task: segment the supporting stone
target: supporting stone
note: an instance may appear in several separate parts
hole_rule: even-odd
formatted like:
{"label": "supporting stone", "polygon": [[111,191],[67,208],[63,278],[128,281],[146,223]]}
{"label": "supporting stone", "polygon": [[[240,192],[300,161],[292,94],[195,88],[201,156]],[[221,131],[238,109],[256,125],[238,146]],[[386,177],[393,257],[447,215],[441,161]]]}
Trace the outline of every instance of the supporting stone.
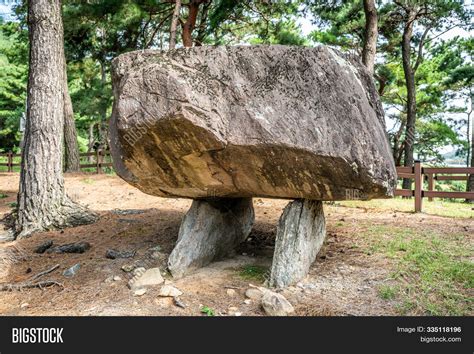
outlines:
{"label": "supporting stone", "polygon": [[185,216],[180,227],[177,243],[168,260],[168,267],[173,277],[179,278],[193,270],[204,266],[215,260],[221,259],[232,254],[236,246],[246,239],[252,228],[255,217],[251,198],[220,198],[209,200],[194,200],[190,209]]}
{"label": "supporting stone", "polygon": [[322,201],[302,200],[294,200],[286,206],[280,218],[277,232],[275,249],[270,278],[269,285],[275,287],[284,287],[293,284],[302,279],[306,276],[312,263],[313,263],[324,241],[326,234],[325,221]]}

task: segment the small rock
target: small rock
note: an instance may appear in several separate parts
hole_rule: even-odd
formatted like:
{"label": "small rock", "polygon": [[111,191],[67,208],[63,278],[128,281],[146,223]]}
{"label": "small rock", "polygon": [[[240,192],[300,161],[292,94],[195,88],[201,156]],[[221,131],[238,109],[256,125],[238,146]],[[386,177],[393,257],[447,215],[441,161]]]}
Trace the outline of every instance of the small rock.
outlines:
{"label": "small rock", "polygon": [[131,258],[135,256],[136,252],[135,250],[131,251],[118,251],[114,249],[108,249],[106,252],[106,258],[110,259],[125,258]]}
{"label": "small rock", "polygon": [[53,241],[52,240],[48,240],[38,246],[35,250],[34,252],[37,253],[41,254],[43,253],[53,245]]}
{"label": "small rock", "polygon": [[135,290],[133,294],[135,296],[140,296],[144,295],[147,291],[148,290],[144,288],[140,288],[140,289]]}
{"label": "small rock", "polygon": [[294,308],[283,295],[267,290],[264,294],[262,298],[262,306],[268,316],[286,316],[290,314],[294,313]]}
{"label": "small rock", "polygon": [[177,297],[182,295],[183,293],[178,289],[170,285],[164,285],[160,290],[158,296],[165,297]]}
{"label": "small rock", "polygon": [[73,277],[77,272],[80,268],[82,266],[78,263],[73,266],[67,269],[63,272],[63,275],[66,277]]}
{"label": "small rock", "polygon": [[24,309],[29,307],[29,303],[22,303],[20,306],[20,308]]}
{"label": "small rock", "polygon": [[125,272],[132,272],[135,268],[135,266],[134,265],[126,264],[128,265],[124,265],[120,268]]}
{"label": "small rock", "polygon": [[154,252],[160,252],[162,249],[163,248],[159,245],[149,248],[149,251]]}
{"label": "small rock", "polygon": [[226,292],[228,296],[233,297],[236,295],[236,291],[233,289],[227,289]]}
{"label": "small rock", "polygon": [[245,299],[244,302],[245,304],[250,305],[252,302],[252,300],[250,299]]}
{"label": "small rock", "polygon": [[135,290],[144,287],[162,284],[164,281],[159,268],[150,268],[141,274],[137,274],[129,281],[128,285],[130,289]]}
{"label": "small rock", "polygon": [[155,259],[153,260],[158,260],[166,258],[166,255],[161,252],[157,251],[155,251],[150,254],[150,258]]}
{"label": "small rock", "polygon": [[[112,212],[118,215],[135,215],[145,213],[145,210],[136,209],[122,210],[118,209],[114,209]],[[133,193],[129,193],[129,195],[133,195]]]}
{"label": "small rock", "polygon": [[229,307],[227,313],[232,316],[232,315],[236,315],[234,314],[238,313],[238,308],[236,307]]}
{"label": "small rock", "polygon": [[173,300],[174,303],[177,307],[184,308],[182,309],[186,308],[186,305],[181,301],[179,297],[174,297]]}
{"label": "small rock", "polygon": [[107,277],[104,281],[104,283],[112,283],[113,281],[113,276],[111,276]]}
{"label": "small rock", "polygon": [[240,312],[235,312],[235,314],[234,315],[238,317],[239,317],[243,314]]}
{"label": "small rock", "polygon": [[249,288],[251,289],[247,289],[246,293],[245,291],[245,296],[250,299],[255,300],[259,300],[262,298],[263,294],[259,289],[255,288]]}
{"label": "small rock", "polygon": [[142,267],[138,267],[134,269],[132,273],[134,276],[143,274],[146,270],[146,268]]}
{"label": "small rock", "polygon": [[119,276],[114,276],[113,279],[113,281],[120,281],[123,279]]}
{"label": "small rock", "polygon": [[91,245],[87,242],[74,242],[76,243],[72,243],[58,246],[47,249],[47,253],[83,253],[91,248]]}

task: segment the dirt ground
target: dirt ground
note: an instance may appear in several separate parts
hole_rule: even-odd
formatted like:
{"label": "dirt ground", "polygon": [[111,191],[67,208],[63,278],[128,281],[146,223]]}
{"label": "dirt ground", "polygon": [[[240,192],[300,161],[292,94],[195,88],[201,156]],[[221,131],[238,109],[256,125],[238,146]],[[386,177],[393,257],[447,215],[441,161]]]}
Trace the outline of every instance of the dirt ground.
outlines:
{"label": "dirt ground", "polygon": [[[205,306],[213,309],[217,315],[229,314],[229,307],[245,316],[265,315],[258,303],[244,303],[244,293],[250,284],[261,285],[261,280],[244,277],[241,270],[250,265],[267,267],[271,264],[277,221],[287,201],[254,198],[256,221],[248,240],[242,244],[234,258],[212,264],[176,282],[168,275],[164,276],[182,291],[181,301],[187,306],[183,309],[174,305],[172,299],[158,297],[159,287],[149,289],[145,295],[137,297],[126,285],[131,275],[120,268],[128,263],[147,267],[158,266],[164,271],[167,257],[175,244],[181,219],[190,205],[190,200],[158,198],[144,194],[113,175],[68,175],[66,179],[67,193],[75,200],[100,213],[101,219],[95,224],[57,231],[42,232],[29,239],[19,241],[14,244],[23,257],[10,267],[9,273],[0,282],[19,282],[56,264],[60,265],[59,269],[43,278],[62,282],[63,287],[0,292],[0,315],[65,315],[69,316],[110,315],[201,315],[200,309]],[[328,237],[306,280],[281,291],[295,307],[296,315],[397,315],[395,304],[380,297],[377,290],[389,277],[391,266],[389,261],[380,254],[371,254],[353,245],[360,223],[379,225],[403,225],[473,235],[474,219],[450,219],[422,214],[383,212],[329,205],[325,205]],[[87,241],[93,246],[83,254],[37,254],[32,251],[45,240],[52,240],[56,245],[79,241]],[[11,203],[15,202],[19,174],[0,173],[0,193],[7,195],[0,200],[0,218],[11,209]],[[120,250],[137,250],[134,259],[108,259],[104,255],[109,248]],[[61,272],[79,262],[82,266],[73,278],[65,278]],[[227,295],[227,289],[235,289],[235,296]],[[114,276],[119,276],[121,280],[110,280]]]}

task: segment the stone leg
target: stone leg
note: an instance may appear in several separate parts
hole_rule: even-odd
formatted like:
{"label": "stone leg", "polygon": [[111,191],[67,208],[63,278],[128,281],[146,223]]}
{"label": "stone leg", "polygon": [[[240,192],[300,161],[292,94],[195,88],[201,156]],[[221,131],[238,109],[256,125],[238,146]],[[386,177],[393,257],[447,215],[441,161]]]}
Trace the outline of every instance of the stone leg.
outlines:
{"label": "stone leg", "polygon": [[269,285],[273,287],[285,287],[295,283],[304,278],[307,274],[311,265],[314,261],[325,239],[326,233],[325,221],[322,201],[302,200],[294,200],[286,206],[280,218],[277,232],[275,249],[270,278]]}
{"label": "stone leg", "polygon": [[181,224],[177,243],[168,259],[168,267],[173,277],[178,278],[193,270],[204,266],[214,261],[233,254],[235,247],[245,240],[251,231],[255,217],[251,198],[219,198],[210,200],[194,200],[191,207],[185,216]]}

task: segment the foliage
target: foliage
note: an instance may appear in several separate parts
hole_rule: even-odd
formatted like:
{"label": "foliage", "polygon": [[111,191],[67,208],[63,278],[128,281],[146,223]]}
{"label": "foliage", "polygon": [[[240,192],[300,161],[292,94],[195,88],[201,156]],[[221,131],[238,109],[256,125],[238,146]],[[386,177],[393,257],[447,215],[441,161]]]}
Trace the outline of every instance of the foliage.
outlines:
{"label": "foliage", "polygon": [[[446,146],[453,146],[460,157],[465,156],[468,150],[466,120],[453,120],[448,113],[466,112],[466,108],[454,103],[462,99],[465,105],[469,105],[474,71],[472,64],[473,38],[457,38],[443,42],[435,36],[455,25],[465,26],[470,14],[461,0],[378,1],[379,34],[375,79],[393,129],[388,132],[395,152],[397,162],[401,162],[401,148],[405,139],[406,107],[407,92],[401,58],[401,35],[408,9],[417,8],[420,12],[411,42],[413,64],[418,56],[418,47],[424,31],[429,27],[430,31],[423,47],[423,55],[416,70],[417,100],[416,142],[415,151],[419,158],[442,163]],[[102,139],[112,107],[112,92],[110,72],[111,59],[123,53],[139,49],[166,49],[174,2],[149,0],[104,0],[88,1],[66,0],[63,4],[63,20],[69,84],[74,110],[80,148],[83,152]],[[293,45],[311,45],[325,43],[360,56],[364,36],[365,17],[361,1],[305,0],[272,2],[259,0],[241,1],[219,0],[203,0],[193,33],[194,45],[274,44]],[[16,10],[20,22],[0,24],[0,126],[1,150],[18,150],[20,135],[18,131],[20,118],[25,110],[28,48],[28,41],[25,23],[27,2],[23,2]],[[298,20],[303,17],[312,21],[316,29],[307,37],[303,36]],[[188,15],[188,1],[184,0],[180,18],[184,22]]]}
{"label": "foliage", "polygon": [[3,68],[0,71],[0,139],[2,142],[0,146],[0,151],[18,150],[20,139],[19,125],[20,119],[25,109],[26,93],[27,70],[26,59],[27,45],[24,40],[25,36],[22,32],[18,32],[18,25],[13,23],[0,23],[0,66]]}

